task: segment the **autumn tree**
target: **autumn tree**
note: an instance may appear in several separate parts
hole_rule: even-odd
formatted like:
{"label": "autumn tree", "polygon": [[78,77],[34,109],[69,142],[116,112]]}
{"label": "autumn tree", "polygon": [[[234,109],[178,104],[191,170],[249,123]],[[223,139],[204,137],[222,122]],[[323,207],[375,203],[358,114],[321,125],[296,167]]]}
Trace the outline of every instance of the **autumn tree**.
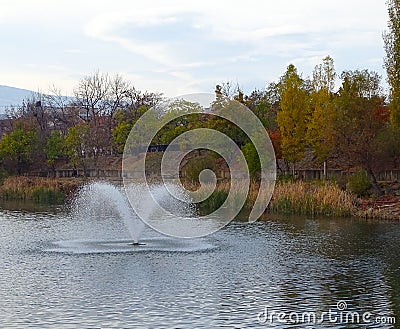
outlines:
{"label": "autumn tree", "polygon": [[50,122],[51,122],[49,114],[47,111],[43,101],[44,96],[41,92],[36,92],[31,94],[27,99],[23,100],[21,104],[13,109],[13,111],[8,111],[7,116],[10,119],[18,126],[21,127],[21,125],[30,129],[34,129],[37,134],[37,142],[42,146],[44,146],[46,138],[50,131]]}
{"label": "autumn tree", "polygon": [[391,122],[393,127],[400,128],[400,0],[387,0],[389,17],[388,26],[389,30],[384,33],[383,37],[386,54],[385,63],[390,89],[390,104]]}
{"label": "autumn tree", "polygon": [[[141,112],[143,106],[148,108],[156,105],[161,99],[161,94],[138,91],[132,84],[119,75],[111,77],[107,74],[97,72],[90,75],[83,77],[75,90],[76,103],[80,109],[80,117],[89,124],[95,145],[95,156],[113,154],[115,137],[119,140],[117,148],[119,153],[121,150],[121,131],[125,136],[128,125],[132,125],[132,114],[136,119]],[[130,122],[123,122],[123,119]],[[121,126],[116,128],[117,124]]]}
{"label": "autumn tree", "polygon": [[83,77],[75,90],[76,102],[80,110],[80,118],[89,124],[95,145],[95,149],[99,152],[107,150],[111,140],[111,119],[112,115],[122,98],[126,87],[125,83],[118,75],[112,80],[108,74],[97,71],[92,74]]}
{"label": "autumn tree", "polygon": [[277,116],[277,120],[281,135],[281,148],[283,158],[293,164],[293,172],[295,162],[299,161],[303,156],[306,144],[307,125],[309,118],[309,98],[304,81],[298,74],[296,67],[292,64],[290,64],[287,69],[286,73],[282,77],[279,85],[280,103],[281,109]]}
{"label": "autumn tree", "polygon": [[328,56],[323,59],[322,63],[316,66],[313,72],[312,86],[310,106],[310,120],[308,123],[307,135],[306,137],[308,145],[314,150],[319,161],[324,162],[324,177],[326,177],[326,162],[333,148],[333,144],[331,130],[331,126],[333,107],[335,80],[336,76],[333,59],[329,56]]}
{"label": "autumn tree", "polygon": [[74,91],[76,99],[77,104],[83,110],[80,114],[81,119],[88,122],[97,118],[106,111],[107,103],[107,98],[110,88],[110,78],[108,74],[104,74],[97,71],[92,74],[85,76],[79,81],[78,85]]}
{"label": "autumn tree", "polygon": [[384,104],[384,100],[380,86],[380,76],[375,72],[371,72],[367,70],[359,71],[344,71],[341,76],[342,84],[338,92],[338,96],[335,101],[335,109],[333,117],[333,127],[332,131],[335,144],[335,149],[339,156],[350,159],[357,165],[367,172],[377,194],[380,190],[377,184],[374,168],[377,156],[375,144],[375,140],[387,126],[385,120],[379,120],[379,114],[380,110]]}

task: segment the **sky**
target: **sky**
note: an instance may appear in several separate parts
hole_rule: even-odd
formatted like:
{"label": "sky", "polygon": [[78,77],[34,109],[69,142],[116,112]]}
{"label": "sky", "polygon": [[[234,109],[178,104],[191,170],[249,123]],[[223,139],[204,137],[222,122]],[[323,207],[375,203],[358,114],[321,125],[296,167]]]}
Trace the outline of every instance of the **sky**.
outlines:
{"label": "sky", "polygon": [[138,89],[163,93],[169,97],[198,92],[213,92],[216,84],[223,82],[238,83],[246,93],[256,88],[261,89],[284,74],[287,66],[292,62],[304,77],[311,76],[313,69],[327,54],[334,58],[337,72],[345,70],[366,69],[377,71],[385,78],[383,63],[384,55],[382,33],[387,27],[387,8],[384,0],[338,0],[334,1],[318,0],[278,0],[214,1],[202,0],[170,1],[146,0],[139,1],[41,0],[32,1],[12,0],[0,0],[0,84],[44,92],[53,86],[70,96],[81,78],[96,71],[122,75]]}

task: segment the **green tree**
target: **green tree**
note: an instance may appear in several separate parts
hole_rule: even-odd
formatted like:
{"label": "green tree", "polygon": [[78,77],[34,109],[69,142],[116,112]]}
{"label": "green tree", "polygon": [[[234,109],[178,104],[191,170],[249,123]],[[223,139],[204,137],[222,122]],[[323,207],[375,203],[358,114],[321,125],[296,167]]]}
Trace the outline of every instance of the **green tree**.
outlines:
{"label": "green tree", "polygon": [[256,89],[248,95],[244,96],[244,100],[243,104],[247,106],[259,119],[262,123],[265,128],[269,131],[277,131],[278,129],[276,119],[277,112],[279,111],[279,101],[280,103],[279,94],[279,89],[277,83],[271,83],[267,86],[266,90],[262,91]]}
{"label": "green tree", "polygon": [[121,154],[122,153],[123,153],[126,141],[133,126],[134,125],[128,122],[121,122],[115,126],[112,131],[112,139],[117,152]]}
{"label": "green tree", "polygon": [[248,142],[241,148],[249,169],[250,176],[253,178],[257,178],[257,176],[260,172],[261,168],[261,164],[258,155],[257,151],[253,144],[254,143]]}
{"label": "green tree", "polygon": [[65,155],[65,138],[61,132],[56,130],[51,132],[47,139],[45,149],[46,158],[46,162],[50,165],[53,171],[54,176],[55,174],[55,161],[59,158]]}
{"label": "green tree", "polygon": [[237,126],[230,121],[220,116],[221,113],[225,113],[228,117],[231,115],[236,116],[240,116],[242,112],[244,100],[244,95],[237,84],[234,88],[231,83],[228,82],[221,85],[223,86],[217,85],[215,90],[216,96],[215,100],[212,104],[210,113],[211,115],[207,117],[206,128],[216,130],[224,134],[234,140],[236,144],[241,146],[248,142],[248,138],[241,128]]}
{"label": "green tree", "polygon": [[281,146],[283,158],[288,161],[294,163],[298,161],[303,157],[306,143],[307,124],[309,119],[309,98],[304,81],[298,74],[296,67],[290,63],[285,74],[281,79],[279,89],[281,110],[277,115],[277,120],[281,135]]}
{"label": "green tree", "polygon": [[12,160],[16,162],[17,171],[19,175],[22,173],[24,166],[29,164],[32,160],[33,155],[38,143],[38,136],[36,130],[31,130],[24,127],[18,125],[13,131],[8,134],[5,134],[0,142],[0,153],[2,157],[8,157]]}
{"label": "green tree", "polygon": [[[193,112],[201,111],[201,107],[200,104],[184,100],[185,99],[177,99],[168,104],[159,118],[156,118],[157,121],[161,121],[163,126],[154,138],[152,144],[169,144],[177,137],[185,132],[199,127],[201,122],[201,115]],[[174,119],[172,119],[176,116],[180,116]]]}
{"label": "green tree", "polygon": [[90,140],[91,140],[90,127],[87,123],[80,123],[75,126],[68,129],[68,134],[65,141],[67,154],[69,158],[75,166],[79,164],[82,165],[84,172],[86,172],[86,163],[85,159],[91,152],[92,148]]}
{"label": "green tree", "polygon": [[392,167],[398,167],[399,165],[396,161],[400,159],[400,129],[394,129],[391,125],[383,129],[376,138],[374,142],[374,150],[377,154],[377,157],[380,161],[380,167],[383,168],[389,164],[389,170],[391,165]]}
{"label": "green tree", "polygon": [[390,89],[390,118],[393,127],[400,128],[400,0],[387,0],[389,17],[388,26],[389,30],[384,33],[383,37],[386,54],[385,63]]}
{"label": "green tree", "polygon": [[112,137],[113,147],[116,149],[117,153],[123,153],[126,142],[128,138],[130,132],[132,128],[137,121],[150,107],[146,105],[142,105],[137,107],[133,106],[129,108],[116,111],[115,116],[115,125],[112,129]]}

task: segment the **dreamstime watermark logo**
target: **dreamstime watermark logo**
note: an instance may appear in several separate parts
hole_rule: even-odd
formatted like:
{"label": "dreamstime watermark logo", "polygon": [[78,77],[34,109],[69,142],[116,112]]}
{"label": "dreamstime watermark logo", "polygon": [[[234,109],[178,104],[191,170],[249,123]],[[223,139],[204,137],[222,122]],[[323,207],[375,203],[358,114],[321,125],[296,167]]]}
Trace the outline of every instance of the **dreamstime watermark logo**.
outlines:
{"label": "dreamstime watermark logo", "polygon": [[[234,130],[247,137],[254,146],[261,165],[260,171],[261,175],[259,189],[249,216],[250,223],[256,221],[267,208],[274,188],[276,176],[276,164],[274,150],[267,131],[254,113],[244,105],[234,100],[220,98],[216,99],[214,94],[191,94],[168,100],[145,112],[136,123],[132,129],[125,145],[122,168],[125,189],[130,203],[140,218],[151,227],[164,234],[177,237],[200,237],[215,232],[231,221],[243,208],[250,190],[250,174],[244,155],[237,142],[228,136]],[[194,151],[205,149],[215,152],[224,159],[229,169],[230,185],[227,197],[222,206],[210,214],[195,218],[183,215],[164,204],[160,197],[166,191],[176,200],[193,204],[203,201],[210,197],[217,187],[218,179],[217,174],[208,169],[201,170],[199,177],[200,187],[195,191],[187,190],[180,180],[180,169],[188,154]],[[161,185],[149,182],[149,173],[146,169],[146,163],[149,151],[156,151],[162,154],[161,167]],[[163,146],[161,135],[165,135],[171,132],[173,140]],[[215,129],[211,129],[209,124],[202,127],[200,123],[205,123],[213,117],[216,123]],[[140,182],[140,188],[133,187]],[[195,124],[190,125],[190,120],[194,120]]]}
{"label": "dreamstime watermark logo", "polygon": [[341,300],[337,302],[336,307],[327,311],[320,312],[312,311],[295,312],[281,311],[277,311],[266,306],[262,312],[258,313],[257,320],[260,324],[266,324],[270,325],[275,324],[307,324],[320,325],[324,323],[348,325],[349,324],[357,324],[366,326],[376,324],[396,324],[396,318],[391,316],[381,316],[368,311],[362,312],[349,310],[346,301]]}

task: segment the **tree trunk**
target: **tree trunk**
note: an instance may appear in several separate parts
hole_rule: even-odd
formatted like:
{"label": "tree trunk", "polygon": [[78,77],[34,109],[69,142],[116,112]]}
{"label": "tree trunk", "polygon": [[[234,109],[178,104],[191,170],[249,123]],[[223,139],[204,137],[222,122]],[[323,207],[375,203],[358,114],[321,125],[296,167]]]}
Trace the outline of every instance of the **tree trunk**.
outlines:
{"label": "tree trunk", "polygon": [[85,159],[82,156],[81,161],[81,163],[83,171],[83,177],[86,179],[88,177],[86,165]]}
{"label": "tree trunk", "polygon": [[376,195],[378,195],[378,196],[383,194],[382,190],[379,186],[375,175],[373,171],[369,166],[367,169],[367,173],[371,181],[372,187],[373,190]]}
{"label": "tree trunk", "polygon": [[21,175],[22,173],[22,161],[20,156],[18,156],[17,161],[17,171],[18,175]]}
{"label": "tree trunk", "polygon": [[53,179],[54,178],[56,178],[56,170],[55,165],[53,162],[51,166],[52,172]]}

